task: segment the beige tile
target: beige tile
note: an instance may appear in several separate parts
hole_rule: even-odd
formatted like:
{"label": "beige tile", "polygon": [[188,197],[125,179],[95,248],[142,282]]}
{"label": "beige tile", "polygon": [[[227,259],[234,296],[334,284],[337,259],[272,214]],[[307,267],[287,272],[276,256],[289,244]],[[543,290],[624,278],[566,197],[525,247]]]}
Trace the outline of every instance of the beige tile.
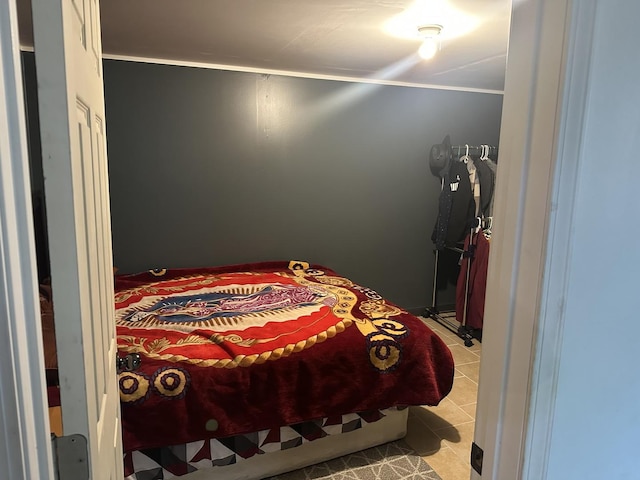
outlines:
{"label": "beige tile", "polygon": [[[460,345],[464,346],[464,340],[459,337],[455,332],[453,332],[431,318],[425,317],[420,317],[428,327],[433,330],[449,345]],[[473,345],[465,348],[475,353],[481,352],[482,344],[477,339],[473,339]],[[455,315],[451,318],[455,321]]]}
{"label": "beige tile", "polygon": [[463,340],[456,335],[452,333],[450,336],[444,337],[443,338],[444,343],[451,348],[452,346],[465,348]]}
{"label": "beige tile", "polygon": [[475,339],[472,340],[472,346],[465,346],[465,340],[461,338],[457,335],[455,333],[449,332],[455,342],[451,344],[456,344],[464,347],[465,350],[471,352],[475,353],[479,355],[481,352],[481,344]]}
{"label": "beige tile", "polygon": [[442,438],[442,447],[447,446],[453,450],[459,458],[467,462],[469,462],[471,446],[473,439],[475,424],[474,422],[467,423],[441,429],[435,431],[436,435]]}
{"label": "beige tile", "polygon": [[455,368],[454,373],[454,378],[458,378],[466,376],[457,368]]}
{"label": "beige tile", "polygon": [[416,415],[412,415],[410,411],[409,420],[407,426],[407,434],[403,440],[421,456],[437,452],[441,447],[441,437],[437,435],[424,424]]}
{"label": "beige tile", "polygon": [[472,362],[474,363],[463,364],[455,366],[457,370],[476,383],[478,383],[479,374],[480,362]]}
{"label": "beige tile", "polygon": [[415,412],[420,420],[433,430],[435,430],[473,421],[473,418],[449,399],[446,398],[441,401],[439,405],[435,407],[423,407]]}
{"label": "beige tile", "polygon": [[435,331],[439,333],[441,333],[448,336],[456,336],[456,333],[444,325],[436,322],[434,321],[430,321],[432,322],[427,325]]}
{"label": "beige tile", "polygon": [[448,336],[450,335],[454,335],[456,334],[443,325],[430,318],[424,318],[423,316],[423,320],[426,325],[435,332],[439,334],[443,334]]}
{"label": "beige tile", "polygon": [[473,404],[463,405],[459,407],[469,415],[475,419],[476,413],[476,408],[477,404],[475,403],[471,403]]}
{"label": "beige tile", "polygon": [[451,349],[453,347],[464,347],[459,338],[453,334],[449,335],[451,336],[443,335],[442,334],[441,338],[446,345]]}
{"label": "beige tile", "polygon": [[467,377],[460,377],[454,379],[452,391],[445,397],[459,406],[466,405],[477,402],[477,395],[478,385]]}
{"label": "beige tile", "polygon": [[456,367],[463,364],[471,363],[480,361],[480,356],[475,353],[468,350],[468,348],[463,345],[456,343],[449,345],[449,349],[450,349],[453,356]]}
{"label": "beige tile", "polygon": [[467,480],[470,478],[471,468],[469,462],[466,462],[459,458],[451,448],[447,447],[443,447],[435,454],[428,456],[423,456],[424,460],[428,463],[443,480]]}
{"label": "beige tile", "polygon": [[433,330],[441,339],[448,346],[459,345],[463,345],[463,340],[458,337],[455,333],[445,329],[444,327],[441,327],[441,330]]}
{"label": "beige tile", "polygon": [[481,355],[482,347],[482,343],[475,339],[473,341],[473,345],[467,348],[471,351],[479,355]]}
{"label": "beige tile", "polygon": [[437,335],[445,342],[449,340],[452,335],[455,335],[451,332],[445,328],[441,326],[436,327],[432,325],[428,325],[434,332]]}
{"label": "beige tile", "polygon": [[442,335],[441,338],[446,345],[450,348],[451,348],[451,346],[459,345],[459,344],[454,334],[451,335]]}

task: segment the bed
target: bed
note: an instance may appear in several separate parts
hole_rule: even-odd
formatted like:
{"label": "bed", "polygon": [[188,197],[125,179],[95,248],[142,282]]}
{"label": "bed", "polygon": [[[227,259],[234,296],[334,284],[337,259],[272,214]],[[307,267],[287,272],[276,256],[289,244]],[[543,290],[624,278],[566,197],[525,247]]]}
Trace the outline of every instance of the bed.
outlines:
{"label": "bed", "polygon": [[454,371],[452,356],[445,344],[419,319],[382,298],[377,292],[356,284],[325,267],[298,261],[235,265],[210,268],[157,270],[115,277],[115,300],[119,355],[140,354],[140,367],[119,373],[125,470],[126,480],[172,479],[260,479],[400,438],[406,433],[408,405],[437,405],[451,390]]}

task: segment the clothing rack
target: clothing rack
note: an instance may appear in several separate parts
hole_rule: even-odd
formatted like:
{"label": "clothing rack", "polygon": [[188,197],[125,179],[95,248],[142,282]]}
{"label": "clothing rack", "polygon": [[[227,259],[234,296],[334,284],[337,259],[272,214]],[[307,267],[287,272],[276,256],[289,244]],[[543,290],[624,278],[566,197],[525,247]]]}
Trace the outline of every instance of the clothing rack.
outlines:
{"label": "clothing rack", "polygon": [[[475,246],[473,242],[474,236],[479,229],[491,228],[492,216],[484,219],[477,218],[476,224],[470,228],[469,243],[466,249],[452,246],[445,246],[446,249],[459,253],[462,257],[467,258],[465,275],[464,292],[464,300],[462,316],[462,322],[455,321],[457,312],[447,312],[443,314],[439,311],[437,299],[437,283],[440,252],[435,248],[435,257],[433,279],[432,304],[426,308],[426,315],[439,323],[463,339],[465,346],[469,347],[473,345],[473,330],[467,326],[467,317],[469,294],[469,286],[471,267],[474,255]],[[487,155],[495,162],[497,161],[498,147],[489,145],[466,145],[451,145],[451,151],[457,161],[462,155],[477,156]],[[442,180],[440,189],[444,189],[444,178]]]}

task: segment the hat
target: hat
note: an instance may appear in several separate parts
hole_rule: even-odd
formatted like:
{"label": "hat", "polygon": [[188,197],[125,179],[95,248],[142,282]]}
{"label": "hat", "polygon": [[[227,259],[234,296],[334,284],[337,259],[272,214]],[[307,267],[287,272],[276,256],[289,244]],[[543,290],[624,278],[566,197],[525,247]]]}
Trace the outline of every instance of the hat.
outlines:
{"label": "hat", "polygon": [[430,167],[432,174],[440,178],[442,178],[448,172],[453,156],[449,135],[447,135],[441,144],[434,144],[431,148],[429,158]]}

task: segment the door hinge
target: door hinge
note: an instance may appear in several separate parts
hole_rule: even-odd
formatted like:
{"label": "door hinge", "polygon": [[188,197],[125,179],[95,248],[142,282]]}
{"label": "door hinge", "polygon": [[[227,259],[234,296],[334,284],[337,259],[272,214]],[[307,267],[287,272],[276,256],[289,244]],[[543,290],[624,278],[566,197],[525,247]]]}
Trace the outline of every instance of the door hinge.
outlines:
{"label": "door hinge", "polygon": [[478,474],[482,475],[483,454],[483,450],[474,442],[472,442],[470,461],[472,467]]}
{"label": "door hinge", "polygon": [[89,480],[89,470],[87,438],[80,434],[75,434],[59,437],[52,434],[52,449],[54,461],[54,469],[57,480]]}

